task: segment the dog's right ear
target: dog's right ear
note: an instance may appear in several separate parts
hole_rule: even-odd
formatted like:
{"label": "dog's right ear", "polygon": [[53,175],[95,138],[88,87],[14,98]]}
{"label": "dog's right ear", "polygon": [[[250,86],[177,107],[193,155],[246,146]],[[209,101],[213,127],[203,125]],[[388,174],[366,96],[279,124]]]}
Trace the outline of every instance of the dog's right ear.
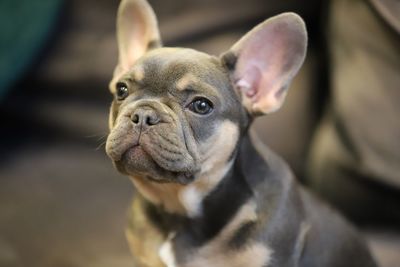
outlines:
{"label": "dog's right ear", "polygon": [[161,45],[161,40],[158,28],[157,20],[153,10],[146,0],[122,0],[119,7],[117,17],[117,37],[119,53],[119,61],[116,69],[114,73],[114,78],[129,70],[138,58],[139,58],[150,49],[162,46]]}

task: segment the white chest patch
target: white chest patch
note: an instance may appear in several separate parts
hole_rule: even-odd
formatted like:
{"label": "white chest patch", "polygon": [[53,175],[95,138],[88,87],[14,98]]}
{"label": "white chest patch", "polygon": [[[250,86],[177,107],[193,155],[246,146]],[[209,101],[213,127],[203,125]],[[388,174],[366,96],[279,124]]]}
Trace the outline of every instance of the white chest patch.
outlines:
{"label": "white chest patch", "polygon": [[160,248],[159,252],[159,256],[163,263],[168,267],[177,267],[175,257],[172,246],[172,238],[176,235],[174,234],[170,234],[166,241],[163,244]]}
{"label": "white chest patch", "polygon": [[202,212],[202,208],[201,203],[203,199],[204,195],[204,193],[199,190],[196,186],[197,185],[188,185],[186,188],[182,189],[178,196],[180,201],[184,207],[188,216],[190,217],[194,217],[199,216]]}

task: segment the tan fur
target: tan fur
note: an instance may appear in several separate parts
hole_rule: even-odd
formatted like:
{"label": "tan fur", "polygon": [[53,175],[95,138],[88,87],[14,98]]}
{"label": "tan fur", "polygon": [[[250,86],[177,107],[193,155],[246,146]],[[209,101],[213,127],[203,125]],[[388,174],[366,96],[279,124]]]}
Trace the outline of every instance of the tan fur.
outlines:
{"label": "tan fur", "polygon": [[178,197],[179,193],[185,186],[179,184],[173,183],[161,183],[151,182],[141,177],[132,177],[132,180],[137,190],[147,199],[155,204],[160,205],[164,207],[166,211],[173,213],[184,215],[187,214],[183,204],[179,201]]}
{"label": "tan fur", "polygon": [[222,123],[214,136],[211,137],[203,146],[201,159],[203,167],[199,176],[193,183],[185,186],[174,183],[159,183],[151,182],[141,177],[131,177],[134,184],[137,189],[141,193],[150,201],[156,204],[162,205],[169,212],[185,215],[192,217],[201,214],[201,201],[221,180],[228,170],[232,163],[226,163],[233,150],[238,138],[238,126],[227,120]]}
{"label": "tan fur", "polygon": [[132,75],[135,81],[139,82],[142,81],[145,76],[145,73],[143,67],[142,68],[139,64],[139,66],[134,68]]}
{"label": "tan fur", "polygon": [[236,267],[248,266],[249,267],[259,267],[266,266],[270,260],[272,251],[261,243],[255,242],[248,244],[241,249],[237,250],[227,249],[227,242],[232,238],[234,233],[238,230],[241,225],[248,222],[257,221],[256,206],[254,202],[250,202],[242,206],[242,207],[228,225],[224,228],[220,234],[205,246],[199,249],[197,253],[193,257],[187,264],[183,265],[183,267],[201,267],[206,266],[221,267],[225,266]]}
{"label": "tan fur", "polygon": [[257,220],[256,205],[253,200],[242,206],[242,207],[228,225],[223,229],[221,233],[204,246],[195,251],[188,262],[180,265],[176,265],[170,240],[167,240],[162,247],[162,258],[166,260],[164,263],[169,267],[202,267],[206,266],[219,267],[227,266],[234,267],[240,267],[244,266],[253,267],[258,267],[267,266],[271,259],[272,252],[269,248],[258,242],[250,243],[240,249],[230,249],[227,244],[243,223],[254,222]]}
{"label": "tan fur", "polygon": [[216,171],[220,169],[226,165],[228,159],[236,145],[237,141],[239,137],[239,130],[237,125],[230,121],[228,120],[222,122],[216,134],[215,134],[201,146],[201,155],[202,168],[201,170],[202,174],[206,174],[211,175]]}
{"label": "tan fur", "polygon": [[[138,82],[142,81],[145,76],[145,72],[141,65],[137,66],[132,70],[132,74],[131,74],[133,79]],[[117,81],[121,78],[122,74],[123,73],[116,73],[118,74],[114,74],[114,76],[109,84],[109,89],[112,94],[115,94],[116,92],[116,85]]]}
{"label": "tan fur", "polygon": [[240,267],[244,266],[251,267],[266,267],[270,259],[271,251],[260,243],[255,243],[245,247],[242,251],[224,251],[220,249],[211,246],[206,249],[202,250],[202,254],[191,263],[184,267],[202,267],[206,266],[219,267],[223,267],[227,266],[234,267]]}
{"label": "tan fur", "polygon": [[176,88],[180,91],[185,90],[188,86],[189,85],[194,83],[197,82],[198,79],[192,74],[190,73],[188,73],[185,75],[180,79],[176,82]]}
{"label": "tan fur", "polygon": [[108,125],[110,132],[114,126],[114,119],[112,114],[113,110],[113,106],[110,106],[110,110],[109,112],[110,114],[108,118]]}
{"label": "tan fur", "polygon": [[156,227],[152,226],[144,215],[145,213],[142,209],[141,205],[139,201],[135,201],[131,208],[134,215],[131,219],[131,223],[135,226],[127,229],[126,234],[129,246],[134,256],[135,261],[142,267],[163,267],[165,266],[155,252],[157,251],[164,240],[163,236]]}

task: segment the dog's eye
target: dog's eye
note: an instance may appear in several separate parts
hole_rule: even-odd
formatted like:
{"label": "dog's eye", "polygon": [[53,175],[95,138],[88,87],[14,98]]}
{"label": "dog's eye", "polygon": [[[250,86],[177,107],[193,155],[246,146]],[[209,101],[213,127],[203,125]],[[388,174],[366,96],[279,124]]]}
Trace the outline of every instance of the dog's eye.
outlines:
{"label": "dog's eye", "polygon": [[205,115],[210,113],[213,109],[213,105],[212,104],[208,99],[204,98],[197,98],[189,104],[188,108],[193,112],[201,115]]}
{"label": "dog's eye", "polygon": [[128,86],[124,83],[122,82],[120,82],[116,84],[116,91],[117,99],[120,100],[124,100],[129,94]]}

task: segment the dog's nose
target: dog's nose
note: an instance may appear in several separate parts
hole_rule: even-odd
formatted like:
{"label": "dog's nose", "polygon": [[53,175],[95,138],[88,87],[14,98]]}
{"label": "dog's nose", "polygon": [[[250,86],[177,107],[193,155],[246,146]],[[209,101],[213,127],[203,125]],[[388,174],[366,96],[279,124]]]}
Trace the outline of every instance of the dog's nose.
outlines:
{"label": "dog's nose", "polygon": [[152,126],[158,124],[160,121],[160,119],[156,112],[152,109],[142,108],[140,108],[135,110],[131,117],[132,122],[137,125],[148,126]]}

